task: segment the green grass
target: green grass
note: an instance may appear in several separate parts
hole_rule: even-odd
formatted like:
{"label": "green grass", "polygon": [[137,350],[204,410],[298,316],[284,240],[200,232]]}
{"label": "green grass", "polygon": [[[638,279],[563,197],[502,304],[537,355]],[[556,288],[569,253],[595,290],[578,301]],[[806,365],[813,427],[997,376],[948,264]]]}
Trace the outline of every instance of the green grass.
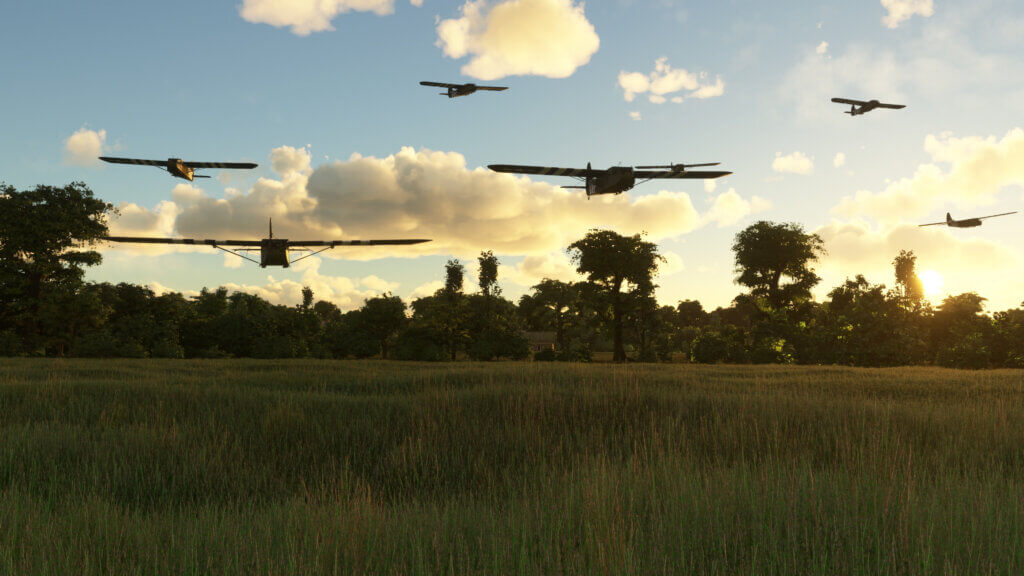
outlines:
{"label": "green grass", "polygon": [[0,362],[0,574],[1024,574],[1024,371],[963,372],[938,369],[864,369],[762,366],[720,367],[513,364],[412,364],[385,362],[103,361],[15,359]]}

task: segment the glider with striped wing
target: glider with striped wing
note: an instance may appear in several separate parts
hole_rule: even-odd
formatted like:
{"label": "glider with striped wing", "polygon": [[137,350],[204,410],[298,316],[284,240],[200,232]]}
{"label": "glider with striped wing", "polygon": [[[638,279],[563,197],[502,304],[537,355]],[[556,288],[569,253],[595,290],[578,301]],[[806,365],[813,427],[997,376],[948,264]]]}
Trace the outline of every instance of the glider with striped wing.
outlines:
{"label": "glider with striped wing", "polygon": [[581,185],[562,187],[585,190],[588,198],[593,195],[618,194],[629,190],[638,185],[653,179],[713,179],[732,174],[728,171],[690,171],[688,168],[716,166],[720,163],[686,164],[673,164],[661,166],[617,167],[605,169],[592,169],[590,162],[585,169],[496,164],[487,166],[495,172],[572,177],[580,181]]}
{"label": "glider with striped wing", "polygon": [[920,227],[929,226],[944,225],[955,228],[968,228],[982,226],[982,220],[997,217],[1018,213],[1015,211],[1012,212],[1004,213],[975,218],[971,218],[960,220],[953,219],[948,212],[946,216],[946,221],[942,222],[929,223],[919,225]]}
{"label": "glider with striped wing", "polygon": [[[288,269],[291,264],[339,246],[409,245],[430,242],[428,239],[345,240],[325,240],[297,241],[286,239],[274,238],[271,219],[268,238],[257,240],[174,239],[168,238],[107,236],[103,239],[111,242],[157,244],[208,245],[257,264],[264,268],[268,266],[280,266]],[[307,254],[293,260],[288,257],[290,252],[307,252]],[[261,253],[258,261],[241,252],[256,252]]]}
{"label": "glider with striped wing", "polygon": [[862,115],[873,110],[881,108],[884,109],[900,109],[905,108],[905,105],[897,104],[890,104],[882,103],[877,100],[864,101],[844,98],[833,98],[830,100],[834,103],[846,104],[851,106],[851,109],[845,113],[853,116]]}
{"label": "glider with striped wing", "polygon": [[165,170],[173,176],[191,181],[195,178],[210,178],[210,176],[194,174],[196,169],[251,169],[259,166],[254,163],[224,162],[202,162],[184,161],[179,158],[170,158],[166,160],[152,160],[112,157],[98,157],[105,162],[119,164],[154,166]]}
{"label": "glider with striped wing", "polygon": [[508,89],[507,87],[497,86],[481,86],[473,83],[461,84],[455,84],[425,81],[421,81],[420,85],[427,86],[445,88],[446,92],[439,93],[445,95],[449,98],[454,98],[469,95],[481,90],[488,91],[503,91]]}

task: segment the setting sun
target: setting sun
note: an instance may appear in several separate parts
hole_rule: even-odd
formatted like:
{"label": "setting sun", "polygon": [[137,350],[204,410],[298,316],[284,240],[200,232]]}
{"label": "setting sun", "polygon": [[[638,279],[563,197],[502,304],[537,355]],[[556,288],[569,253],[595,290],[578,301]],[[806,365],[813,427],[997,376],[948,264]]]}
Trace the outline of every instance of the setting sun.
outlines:
{"label": "setting sun", "polygon": [[943,286],[943,279],[940,274],[933,270],[924,270],[918,276],[922,283],[924,290],[926,296],[935,296],[941,294]]}

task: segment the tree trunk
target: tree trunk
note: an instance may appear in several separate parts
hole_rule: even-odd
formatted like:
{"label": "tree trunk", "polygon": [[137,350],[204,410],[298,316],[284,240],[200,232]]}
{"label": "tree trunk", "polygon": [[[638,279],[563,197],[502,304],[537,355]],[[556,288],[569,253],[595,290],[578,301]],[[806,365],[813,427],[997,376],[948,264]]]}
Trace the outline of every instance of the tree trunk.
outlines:
{"label": "tree trunk", "polygon": [[621,309],[621,295],[620,291],[623,280],[617,279],[613,286],[612,298],[613,318],[613,362],[625,362],[627,359],[624,349],[623,338],[623,331]]}

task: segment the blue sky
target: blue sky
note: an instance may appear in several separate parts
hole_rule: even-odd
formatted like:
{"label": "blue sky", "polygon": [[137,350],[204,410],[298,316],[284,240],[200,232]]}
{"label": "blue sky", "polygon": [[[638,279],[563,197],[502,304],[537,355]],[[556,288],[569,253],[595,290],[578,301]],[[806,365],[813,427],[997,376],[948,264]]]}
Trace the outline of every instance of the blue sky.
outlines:
{"label": "blue sky", "polygon": [[[1016,306],[1024,299],[1020,214],[972,230],[918,229],[919,222],[1016,210],[1024,200],[1024,6],[1014,1],[897,0],[799,3],[533,0],[422,1],[419,7],[406,0],[245,0],[241,2],[93,3],[46,1],[5,5],[0,23],[0,61],[6,80],[0,99],[0,179],[19,188],[83,180],[101,197],[122,207],[111,229],[136,234],[259,238],[272,215],[276,232],[295,238],[433,237],[436,241],[411,251],[336,251],[286,270],[244,266],[210,250],[104,249],[105,262],[88,273],[93,280],[134,282],[186,292],[223,285],[293,304],[303,284],[345,308],[385,289],[405,297],[429,293],[441,279],[445,260],[457,256],[474,268],[477,253],[492,248],[505,266],[500,280],[508,296],[516,297],[544,276],[573,278],[563,248],[591,227],[609,227],[626,234],[645,231],[668,257],[658,284],[663,304],[694,297],[709,307],[726,305],[739,290],[733,283],[731,238],[757,218],[799,223],[823,236],[829,253],[819,265],[821,296],[848,276],[863,273],[873,282],[892,284],[891,261],[901,248],[918,252],[920,269],[934,271],[933,299],[973,289],[990,299],[990,310]],[[580,166],[719,161],[735,173],[706,188],[700,181],[653,181],[619,197],[590,199],[555,187],[570,182],[495,175],[480,168],[494,162]],[[190,185],[151,168],[104,166],[92,159],[99,153],[135,157],[260,162],[254,172],[224,172]],[[448,101],[417,81],[498,82],[512,89]],[[832,95],[907,103],[908,108],[851,118],[828,100]],[[630,74],[666,91],[663,104],[650,90],[628,99],[623,78]]]}

